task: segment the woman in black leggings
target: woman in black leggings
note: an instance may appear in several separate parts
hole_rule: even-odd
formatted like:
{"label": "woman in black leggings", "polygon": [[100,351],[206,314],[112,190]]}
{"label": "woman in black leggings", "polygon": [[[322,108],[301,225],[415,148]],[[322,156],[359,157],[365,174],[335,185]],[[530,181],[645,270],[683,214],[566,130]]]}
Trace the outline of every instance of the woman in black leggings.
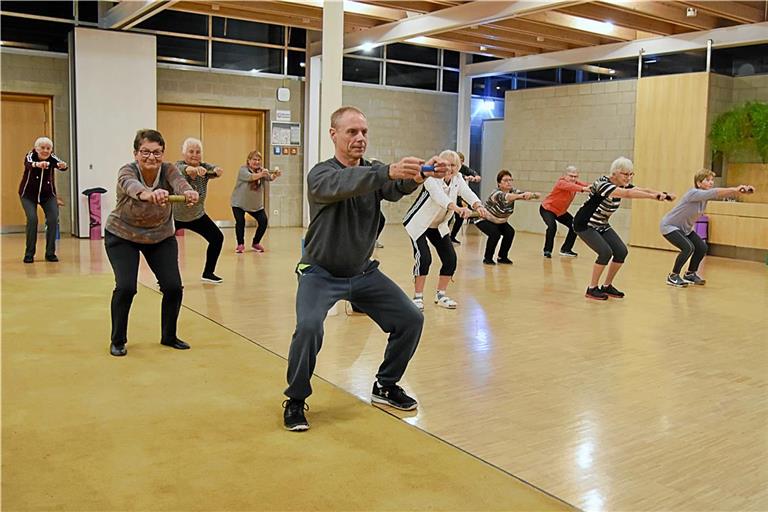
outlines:
{"label": "woman in black leggings", "polygon": [[194,138],[187,138],[182,145],[183,160],[177,161],[176,166],[192,187],[199,195],[199,202],[192,207],[181,204],[174,204],[173,211],[176,229],[188,229],[201,235],[208,243],[205,266],[201,277],[202,281],[217,284],[224,280],[214,273],[218,259],[222,249],[224,239],[224,235],[214,222],[204,211],[204,203],[207,192],[208,181],[221,176],[224,172],[221,168],[202,161],[202,142]]}
{"label": "woman in black leggings", "polygon": [[[704,285],[706,281],[697,274],[700,264],[707,252],[707,245],[698,235],[694,229],[696,221],[703,213],[709,200],[727,197],[734,197],[741,193],[751,193],[755,189],[750,185],[741,185],[729,188],[714,188],[714,173],[708,169],[702,169],[694,175],[694,187],[684,194],[678,204],[663,217],[660,226],[663,237],[681,251],[676,259],[671,273],[667,276],[666,283],[671,286],[678,287],[685,287],[689,284]],[[685,263],[690,259],[688,270],[681,278],[680,273]]]}
{"label": "woman in black leggings", "polygon": [[497,190],[492,193],[485,202],[485,207],[489,214],[485,220],[480,220],[474,225],[488,236],[486,244],[483,263],[487,265],[495,265],[494,256],[499,240],[501,240],[497,261],[501,264],[513,264],[508,256],[515,234],[514,228],[507,222],[514,210],[514,202],[521,199],[528,200],[538,197],[537,193],[518,190],[513,187],[513,178],[509,170],[501,170],[497,175]]}
{"label": "woman in black leggings", "polygon": [[[622,298],[626,295],[614,287],[612,282],[625,260],[628,253],[626,246],[608,222],[610,217],[618,208],[622,198],[668,200],[675,200],[675,195],[633,186],[631,181],[634,174],[632,161],[624,157],[619,157],[612,163],[609,176],[602,176],[592,184],[589,198],[578,211],[574,219],[574,229],[578,235],[598,256],[593,268],[590,284],[584,296],[594,300],[606,300],[610,297]],[[610,265],[603,286],[598,286],[601,275],[610,261]]]}
{"label": "woman in black leggings", "polygon": [[275,180],[282,174],[278,169],[273,172],[266,168],[262,167],[262,154],[258,151],[252,151],[248,156],[247,163],[239,169],[236,184],[232,194],[231,203],[233,214],[235,218],[235,229],[237,241],[236,253],[241,254],[245,249],[244,241],[245,221],[245,213],[250,215],[258,222],[258,227],[253,239],[251,247],[255,252],[265,252],[264,247],[260,244],[261,240],[267,229],[268,219],[264,209],[265,184]]}
{"label": "woman in black leggings", "polygon": [[107,218],[105,229],[105,249],[114,272],[116,285],[111,298],[111,313],[112,327],[110,353],[114,356],[125,356],[129,314],[133,299],[137,292],[137,280],[141,253],[157,278],[162,295],[161,314],[161,344],[178,350],[190,349],[187,343],[177,338],[177,322],[182,302],[183,288],[178,265],[178,251],[171,206],[168,199],[170,193],[185,195],[186,203],[192,206],[198,201],[199,195],[182,176],[173,164],[163,163],[165,142],[161,134],[154,130],[143,129],[137,132],[133,145],[135,161],[125,165],[119,170],[117,184],[117,200],[115,208]]}

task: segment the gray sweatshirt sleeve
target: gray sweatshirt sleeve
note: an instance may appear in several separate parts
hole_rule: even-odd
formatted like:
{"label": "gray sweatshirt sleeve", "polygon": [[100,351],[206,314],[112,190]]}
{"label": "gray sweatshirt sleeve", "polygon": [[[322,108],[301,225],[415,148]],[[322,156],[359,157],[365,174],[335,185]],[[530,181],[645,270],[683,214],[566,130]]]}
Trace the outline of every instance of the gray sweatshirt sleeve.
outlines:
{"label": "gray sweatshirt sleeve", "polygon": [[322,162],[314,167],[310,172],[307,178],[308,192],[315,202],[319,204],[330,204],[379,190],[389,182],[389,166],[378,164],[368,167],[351,167],[340,169],[334,166],[329,162]]}
{"label": "gray sweatshirt sleeve", "polygon": [[393,202],[399,201],[403,197],[410,194],[418,188],[419,184],[412,180],[389,180],[381,189],[382,199]]}

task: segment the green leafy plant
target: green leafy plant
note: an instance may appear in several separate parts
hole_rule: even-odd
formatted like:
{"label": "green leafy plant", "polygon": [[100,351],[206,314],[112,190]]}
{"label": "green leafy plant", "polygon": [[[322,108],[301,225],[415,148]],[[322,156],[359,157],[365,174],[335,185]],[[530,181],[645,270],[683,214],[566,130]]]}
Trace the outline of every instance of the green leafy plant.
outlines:
{"label": "green leafy plant", "polygon": [[714,122],[709,135],[712,150],[721,152],[727,155],[739,150],[754,151],[759,155],[763,163],[768,163],[768,103],[756,101],[746,103],[720,115]]}

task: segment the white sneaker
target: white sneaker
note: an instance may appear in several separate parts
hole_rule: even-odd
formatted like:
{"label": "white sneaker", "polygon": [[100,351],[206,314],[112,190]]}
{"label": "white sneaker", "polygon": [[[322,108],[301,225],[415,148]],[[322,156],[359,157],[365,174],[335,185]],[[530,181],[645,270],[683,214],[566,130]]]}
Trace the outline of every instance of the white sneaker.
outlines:
{"label": "white sneaker", "polygon": [[435,303],[440,307],[448,309],[457,309],[457,302],[446,295],[440,296],[436,295],[435,299]]}
{"label": "white sneaker", "polygon": [[423,298],[421,297],[414,297],[412,300],[413,302],[420,311],[424,311],[424,305]]}

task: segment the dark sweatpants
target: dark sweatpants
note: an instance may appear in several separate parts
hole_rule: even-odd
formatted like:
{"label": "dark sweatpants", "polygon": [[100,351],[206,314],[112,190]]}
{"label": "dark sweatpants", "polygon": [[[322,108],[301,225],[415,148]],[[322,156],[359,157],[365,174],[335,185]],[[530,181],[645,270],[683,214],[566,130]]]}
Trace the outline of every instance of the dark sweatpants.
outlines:
{"label": "dark sweatpants", "polygon": [[313,393],[310,382],[315,367],[317,355],[322,346],[324,332],[323,325],[328,311],[339,299],[352,302],[375,322],[389,335],[383,361],[375,377],[382,386],[395,385],[402,377],[420,339],[424,319],[423,315],[404,292],[391,280],[379,270],[377,261],[371,261],[364,272],[352,277],[335,277],[322,267],[312,266],[298,272],[298,286],[296,298],[297,323],[289,350],[286,397],[303,400]]}
{"label": "dark sweatpants", "polygon": [[[58,223],[59,210],[57,205],[56,198],[52,196],[40,204],[45,214],[46,230],[46,243],[45,256],[50,257],[55,256],[56,248],[56,235]],[[26,239],[25,256],[30,257],[34,257],[36,250],[37,235],[38,225],[37,202],[22,196],[21,201],[26,217]]]}

